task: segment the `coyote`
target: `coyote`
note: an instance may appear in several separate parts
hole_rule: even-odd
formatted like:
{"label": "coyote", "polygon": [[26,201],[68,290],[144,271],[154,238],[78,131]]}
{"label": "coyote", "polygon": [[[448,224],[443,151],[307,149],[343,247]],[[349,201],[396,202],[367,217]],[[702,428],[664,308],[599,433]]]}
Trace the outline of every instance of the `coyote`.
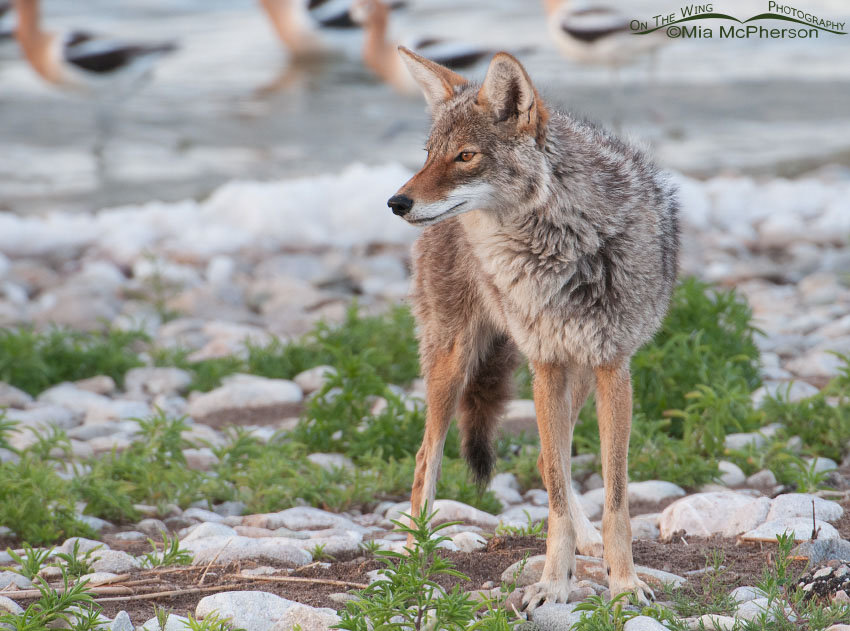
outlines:
{"label": "coyote", "polygon": [[[612,594],[634,592],[643,602],[654,597],[651,589],[636,575],[632,555],[627,490],[627,462],[632,406],[630,357],[657,330],[666,311],[677,272],[679,240],[676,193],[645,155],[597,128],[545,107],[523,66],[507,52],[495,55],[480,87],[444,67],[400,47],[400,53],[423,92],[433,119],[424,166],[387,203],[394,213],[414,225],[427,227],[413,247],[414,271],[413,304],[420,331],[421,362],[428,392],[424,440],[417,454],[410,513],[416,516],[425,502],[432,506],[449,422],[458,407],[463,452],[478,483],[486,483],[493,464],[492,439],[521,351],[529,360],[534,373],[533,391],[541,446],[538,467],[549,494],[549,532],[542,580],[524,590],[523,605],[528,611],[546,602],[567,602],[574,574],[576,546],[584,555],[603,556]],[[588,520],[570,485],[571,438],[579,411],[595,384],[606,498],[601,536]]]}

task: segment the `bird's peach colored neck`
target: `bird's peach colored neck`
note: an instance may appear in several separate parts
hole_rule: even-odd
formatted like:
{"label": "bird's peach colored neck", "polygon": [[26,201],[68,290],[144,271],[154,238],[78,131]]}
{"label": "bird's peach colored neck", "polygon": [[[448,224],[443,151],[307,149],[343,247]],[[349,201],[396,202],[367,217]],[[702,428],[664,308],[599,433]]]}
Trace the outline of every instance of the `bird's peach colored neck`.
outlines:
{"label": "bird's peach colored neck", "polygon": [[301,27],[299,17],[291,0],[261,0],[262,5],[266,11],[280,39],[293,53],[298,54],[305,45],[304,33]]}
{"label": "bird's peach colored neck", "polygon": [[365,27],[366,31],[363,54],[364,62],[381,76],[386,77],[396,55],[393,45],[386,40],[389,10],[383,3],[374,1],[369,19]]}
{"label": "bird's peach colored neck", "polygon": [[50,56],[51,46],[54,36],[43,31],[40,25],[39,6],[37,0],[16,0],[15,5],[18,23],[16,29],[16,35],[25,56],[36,71],[46,79],[54,82],[58,80],[58,71]]}
{"label": "bird's peach colored neck", "polygon": [[558,10],[565,4],[565,0],[544,0],[544,8],[547,15],[552,15]]}

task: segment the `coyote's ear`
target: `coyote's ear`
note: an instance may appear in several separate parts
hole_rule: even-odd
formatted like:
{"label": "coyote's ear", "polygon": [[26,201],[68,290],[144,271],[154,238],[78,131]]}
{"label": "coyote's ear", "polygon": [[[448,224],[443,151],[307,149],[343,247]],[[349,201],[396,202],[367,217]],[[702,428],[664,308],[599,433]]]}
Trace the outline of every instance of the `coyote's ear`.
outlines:
{"label": "coyote's ear", "polygon": [[478,104],[490,110],[498,122],[507,121],[515,117],[518,131],[532,134],[541,144],[543,140],[543,130],[548,117],[548,113],[523,66],[512,56],[507,53],[501,52],[496,54],[490,64],[484,82],[477,95]]}
{"label": "coyote's ear", "polygon": [[399,46],[398,50],[409,71],[422,90],[429,108],[432,111],[436,106],[454,95],[454,87],[466,84],[467,80],[463,77],[443,66],[416,54],[403,46]]}

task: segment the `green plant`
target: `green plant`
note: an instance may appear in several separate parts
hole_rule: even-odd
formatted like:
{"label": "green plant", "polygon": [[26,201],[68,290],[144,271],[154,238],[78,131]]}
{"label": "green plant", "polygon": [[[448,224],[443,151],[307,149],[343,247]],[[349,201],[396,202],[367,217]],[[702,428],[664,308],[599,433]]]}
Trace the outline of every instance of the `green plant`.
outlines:
{"label": "green plant", "polygon": [[154,605],[154,609],[155,617],[159,629],[164,630],[166,629],[171,612],[171,610],[165,607]]}
{"label": "green plant", "polygon": [[0,625],[15,631],[44,631],[44,629],[62,626],[80,631],[96,631],[102,628],[99,614],[101,610],[94,600],[85,580],[77,581],[72,584],[64,567],[60,567],[62,575],[62,587],[58,590],[36,575],[32,583],[39,592],[39,598],[28,606],[21,614],[7,613],[0,615]]}
{"label": "green plant", "polygon": [[4,449],[16,454],[17,451],[10,442],[11,434],[18,432],[19,423],[18,422],[7,419],[4,410],[0,409],[0,449]]}
{"label": "green plant", "polygon": [[737,603],[730,595],[728,575],[729,571],[725,566],[725,557],[722,552],[714,551],[711,555],[706,557],[705,571],[697,580],[686,583],[684,587],[676,590],[671,594],[676,612],[683,617],[700,616],[706,614],[731,614],[737,609]]}
{"label": "green plant", "polygon": [[133,442],[129,448],[120,453],[116,452],[88,461],[88,470],[80,473],[72,485],[75,493],[87,503],[86,512],[115,519],[135,520],[139,515],[132,504],[143,503],[163,506],[173,501],[184,507],[200,497],[200,488],[205,477],[204,473],[187,468],[183,449],[195,445],[181,436],[189,427],[184,418],[169,418],[162,411],[158,411],[148,419],[137,419],[144,440]]}
{"label": "green plant", "polygon": [[74,381],[98,375],[109,375],[120,385],[127,371],[143,364],[136,351],[136,347],[149,340],[143,332],[111,329],[100,332],[80,332],[56,328],[46,332],[37,332],[29,327],[0,329],[0,380],[15,386],[33,395],[53,385],[66,381]]}
{"label": "green plant", "polygon": [[222,619],[217,612],[212,612],[202,620],[198,620],[191,614],[188,615],[188,620],[183,623],[185,627],[191,631],[247,631],[242,628],[233,627],[229,619]]}
{"label": "green plant", "polygon": [[442,575],[464,580],[469,579],[455,569],[453,563],[438,553],[438,545],[449,538],[439,535],[439,531],[453,524],[445,524],[431,528],[427,525],[434,515],[429,513],[426,506],[410,523],[394,522],[399,529],[413,536],[414,544],[406,549],[407,554],[385,551],[377,553],[387,567],[381,571],[382,578],[374,582],[367,588],[357,593],[357,600],[346,602],[346,607],[336,628],[357,631],[441,629],[458,630],[470,628],[501,629],[508,630],[510,626],[504,614],[498,619],[485,613],[485,619],[475,621],[475,612],[479,605],[455,584],[450,590],[443,590],[435,580]]}
{"label": "green plant", "polygon": [[[841,460],[850,437],[850,390],[838,387],[844,378],[840,375],[823,390],[815,395],[796,402],[790,402],[787,392],[779,392],[773,397],[768,397],[762,405],[762,409],[768,418],[783,424],[778,436],[786,440],[792,436],[799,436],[808,453]],[[777,471],[773,471],[781,481],[784,481]],[[832,395],[835,399],[829,400]]]}
{"label": "green plant", "polygon": [[97,550],[103,547],[102,545],[96,547],[88,550],[84,553],[80,554],[79,540],[75,540],[71,551],[66,553],[62,552],[55,555],[62,563],[55,563],[56,566],[64,568],[68,575],[76,578],[93,572],[92,564],[100,557],[93,556]]}
{"label": "green plant", "polygon": [[527,521],[526,526],[511,526],[503,524],[499,524],[495,531],[495,535],[500,536],[508,535],[511,536],[532,536],[540,538],[546,538],[546,534],[543,521],[534,522],[531,517],[528,511],[524,511]]}
{"label": "green plant", "polygon": [[374,540],[368,540],[360,543],[359,545],[360,549],[371,556],[375,556],[381,548],[380,543]]}
{"label": "green plant", "polygon": [[327,544],[320,544],[316,543],[309,551],[314,561],[334,561],[335,557],[325,551]]}
{"label": "green plant", "polygon": [[622,593],[612,597],[609,602],[600,596],[591,596],[577,606],[574,610],[582,612],[581,619],[572,626],[573,631],[622,631],[626,622],[632,618],[638,616],[637,612],[622,608],[629,594]]}
{"label": "green plant", "polygon": [[162,551],[159,550],[156,542],[149,538],[148,541],[153,550],[143,556],[141,564],[143,568],[153,568],[177,565],[189,565],[193,562],[193,557],[191,553],[179,547],[180,543],[178,538],[169,538],[166,532],[162,533]]}
{"label": "green plant", "polygon": [[20,568],[19,569],[13,566],[8,566],[0,568],[3,570],[13,571],[31,580],[35,578],[53,552],[53,548],[37,549],[32,547],[24,542],[23,547],[24,554],[20,555],[10,548],[5,549],[7,553]]}
{"label": "green plant", "polygon": [[57,475],[54,461],[42,459],[29,451],[24,451],[17,462],[9,461],[0,463],[0,506],[0,523],[12,529],[22,541],[35,545],[51,543],[57,540],[74,536],[93,537],[94,533],[91,528],[78,519],[70,483]]}
{"label": "green plant", "polygon": [[817,471],[817,459],[813,458],[809,464],[799,458],[793,456],[790,460],[790,466],[787,470],[787,475],[796,488],[796,491],[800,493],[814,493],[822,489],[826,488],[824,481],[828,477],[829,471]]}

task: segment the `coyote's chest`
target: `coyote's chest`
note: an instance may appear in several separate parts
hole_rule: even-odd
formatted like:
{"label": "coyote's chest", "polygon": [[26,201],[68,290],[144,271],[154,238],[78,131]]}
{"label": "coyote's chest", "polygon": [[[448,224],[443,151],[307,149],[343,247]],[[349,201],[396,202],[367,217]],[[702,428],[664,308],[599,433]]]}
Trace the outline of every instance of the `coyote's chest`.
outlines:
{"label": "coyote's chest", "polygon": [[[605,322],[587,307],[586,294],[588,287],[581,268],[583,263],[568,252],[539,250],[520,237],[495,230],[486,217],[476,217],[470,212],[463,224],[480,267],[481,276],[480,289],[489,315],[493,322],[508,332],[523,352],[532,360],[552,362],[576,361],[593,365],[604,360]],[[590,270],[591,276],[601,274],[601,270]]]}

